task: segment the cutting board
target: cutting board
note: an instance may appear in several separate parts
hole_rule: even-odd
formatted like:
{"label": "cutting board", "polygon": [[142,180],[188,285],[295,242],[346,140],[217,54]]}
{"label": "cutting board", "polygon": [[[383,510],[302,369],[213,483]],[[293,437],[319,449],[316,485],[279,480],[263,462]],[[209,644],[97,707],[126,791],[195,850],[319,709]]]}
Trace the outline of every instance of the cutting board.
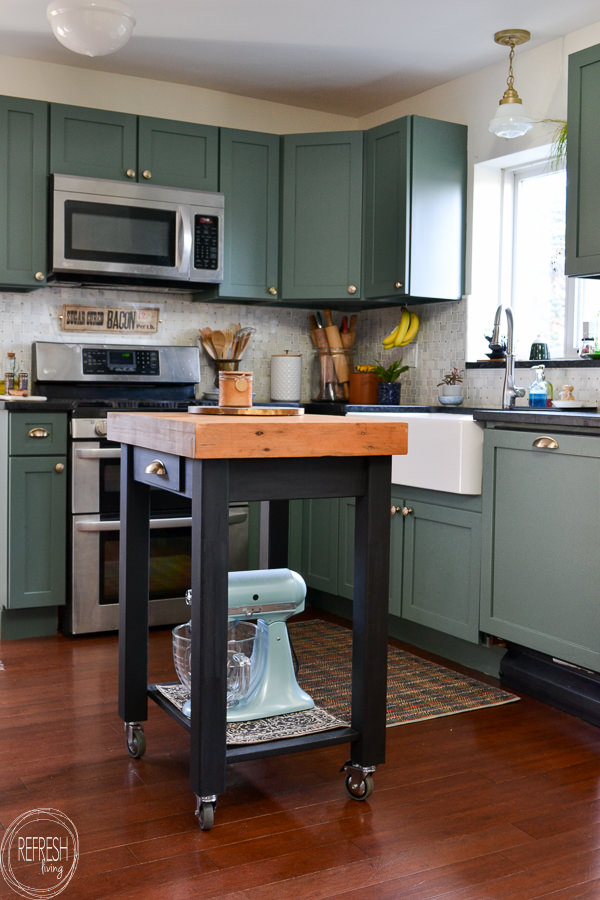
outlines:
{"label": "cutting board", "polygon": [[203,415],[234,415],[257,416],[280,416],[303,415],[305,409],[297,407],[229,407],[207,406],[190,406],[187,411],[192,414]]}

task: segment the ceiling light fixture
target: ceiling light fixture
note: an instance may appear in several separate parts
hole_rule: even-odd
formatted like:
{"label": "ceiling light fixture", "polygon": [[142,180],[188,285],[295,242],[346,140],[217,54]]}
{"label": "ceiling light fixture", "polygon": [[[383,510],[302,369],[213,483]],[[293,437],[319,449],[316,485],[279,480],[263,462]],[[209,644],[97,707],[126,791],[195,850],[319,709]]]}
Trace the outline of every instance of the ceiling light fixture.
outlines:
{"label": "ceiling light fixture", "polygon": [[110,54],[124,46],[131,36],[135,21],[134,13],[131,7],[122,0],[52,0],[47,9],[47,17],[57,40],[71,51],[92,57]]}
{"label": "ceiling light fixture", "polygon": [[495,33],[494,41],[500,45],[510,47],[509,62],[509,70],[507,80],[508,87],[499,103],[495,117],[489,122],[489,131],[498,136],[510,139],[524,135],[532,128],[533,122],[524,109],[522,101],[514,87],[513,63],[515,46],[528,42],[531,36],[529,31],[522,29],[506,29]]}

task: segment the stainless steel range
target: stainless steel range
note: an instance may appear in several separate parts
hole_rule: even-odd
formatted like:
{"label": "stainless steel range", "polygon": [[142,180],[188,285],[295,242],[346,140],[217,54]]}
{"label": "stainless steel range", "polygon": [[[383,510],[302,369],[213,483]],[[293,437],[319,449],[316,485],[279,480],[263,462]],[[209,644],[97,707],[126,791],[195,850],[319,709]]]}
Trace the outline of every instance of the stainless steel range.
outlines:
{"label": "stainless steel range", "polygon": [[[69,593],[62,629],[72,634],[114,630],[118,627],[118,594],[120,446],[106,440],[106,414],[109,409],[184,410],[195,402],[195,387],[200,379],[199,350],[191,347],[36,342],[32,352],[34,390],[70,412],[70,510],[68,574]],[[161,491],[151,492],[151,543],[149,617],[152,625],[178,623],[188,618],[184,597],[190,578],[190,545],[191,523],[189,501]],[[230,570],[248,568],[248,509],[244,503],[230,509]]]}

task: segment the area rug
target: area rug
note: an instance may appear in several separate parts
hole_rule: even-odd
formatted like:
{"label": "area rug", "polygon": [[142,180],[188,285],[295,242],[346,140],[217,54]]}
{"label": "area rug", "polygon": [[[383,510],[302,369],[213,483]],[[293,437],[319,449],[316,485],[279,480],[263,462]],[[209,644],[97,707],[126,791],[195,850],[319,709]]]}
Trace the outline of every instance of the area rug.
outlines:
{"label": "area rug", "polygon": [[[390,727],[504,704],[518,700],[517,696],[389,645],[388,660],[387,726]],[[321,620],[288,622],[290,638],[298,661],[297,679],[302,688],[309,693],[319,707],[323,707],[341,720],[350,721],[351,653],[352,635],[349,629]]]}

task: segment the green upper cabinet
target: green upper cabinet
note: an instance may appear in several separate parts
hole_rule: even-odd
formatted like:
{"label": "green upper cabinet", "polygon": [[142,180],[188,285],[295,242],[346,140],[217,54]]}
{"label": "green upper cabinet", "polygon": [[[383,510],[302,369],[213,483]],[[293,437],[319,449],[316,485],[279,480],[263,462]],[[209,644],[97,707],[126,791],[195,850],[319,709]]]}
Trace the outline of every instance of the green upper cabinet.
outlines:
{"label": "green upper cabinet", "polygon": [[50,172],[129,181],[147,181],[158,184],[200,190],[216,190],[218,181],[218,129],[214,127],[86,108],[52,104],[50,116]]}
{"label": "green upper cabinet", "polygon": [[567,161],[566,254],[565,271],[567,275],[590,276],[600,276],[600,219],[598,213],[600,206],[600,155],[598,151],[600,144],[600,44],[569,56],[568,67],[568,148]]}
{"label": "green upper cabinet", "polygon": [[220,129],[220,172],[219,189],[225,197],[224,242],[225,279],[219,287],[219,297],[257,300],[277,300],[279,293],[278,255],[279,241],[279,172],[280,138],[276,135],[228,129]]}
{"label": "green upper cabinet", "polygon": [[[122,180],[134,180],[137,167],[137,116],[128,114],[56,104],[50,104],[50,172],[55,173]],[[128,170],[134,173],[129,179],[127,175]]]}
{"label": "green upper cabinet", "polygon": [[150,180],[157,184],[194,190],[213,191],[218,190],[218,159],[219,131],[217,127],[192,123],[185,123],[156,118],[140,117],[138,121],[138,181]]}
{"label": "green upper cabinet", "polygon": [[466,215],[467,126],[412,115],[372,129],[365,133],[364,231],[363,292],[367,299],[455,300],[460,299],[464,291],[465,224]]}
{"label": "green upper cabinet", "polygon": [[28,289],[44,286],[46,269],[47,181],[47,104],[43,102],[0,96],[0,283],[4,289]]}
{"label": "green upper cabinet", "polygon": [[360,298],[361,256],[363,133],[357,132],[288,135],[283,138],[283,163],[281,243],[282,300],[351,300]]}

